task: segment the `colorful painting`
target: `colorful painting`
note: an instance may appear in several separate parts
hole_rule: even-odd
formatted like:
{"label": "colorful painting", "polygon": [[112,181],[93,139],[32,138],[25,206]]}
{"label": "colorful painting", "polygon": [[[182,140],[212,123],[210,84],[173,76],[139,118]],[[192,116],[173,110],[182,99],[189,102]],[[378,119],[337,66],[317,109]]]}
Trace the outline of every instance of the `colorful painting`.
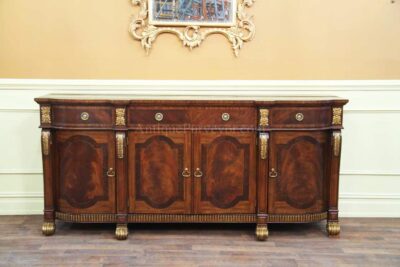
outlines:
{"label": "colorful painting", "polygon": [[149,8],[150,24],[157,25],[164,25],[185,26],[189,25],[224,26],[232,26],[236,24],[237,0],[149,0]]}

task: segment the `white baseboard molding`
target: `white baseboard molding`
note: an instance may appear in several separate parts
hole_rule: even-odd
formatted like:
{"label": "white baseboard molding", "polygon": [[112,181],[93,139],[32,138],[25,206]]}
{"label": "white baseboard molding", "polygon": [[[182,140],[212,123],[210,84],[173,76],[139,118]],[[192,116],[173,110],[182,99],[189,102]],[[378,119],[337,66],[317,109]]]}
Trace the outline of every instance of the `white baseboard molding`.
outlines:
{"label": "white baseboard molding", "polygon": [[[341,217],[400,217],[400,195],[382,195],[360,194],[344,194],[340,196],[339,207]],[[39,193],[26,194],[22,193],[18,194],[0,194],[0,215],[39,215],[43,214],[43,195]]]}

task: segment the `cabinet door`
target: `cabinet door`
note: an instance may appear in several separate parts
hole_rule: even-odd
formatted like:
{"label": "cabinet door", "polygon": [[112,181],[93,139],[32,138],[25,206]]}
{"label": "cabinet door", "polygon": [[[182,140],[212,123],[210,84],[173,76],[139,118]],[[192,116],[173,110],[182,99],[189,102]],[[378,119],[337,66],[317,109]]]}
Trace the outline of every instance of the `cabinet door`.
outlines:
{"label": "cabinet door", "polygon": [[324,191],[326,187],[326,167],[328,147],[328,132],[271,132],[269,183],[268,202],[269,213],[274,214],[297,214],[321,212],[326,210],[326,192]]}
{"label": "cabinet door", "polygon": [[115,213],[115,174],[115,145],[114,136],[112,132],[98,131],[57,131],[55,137],[57,153],[55,153],[57,178],[57,198],[59,210],[63,212],[78,213]]}
{"label": "cabinet door", "polygon": [[256,196],[255,185],[255,172],[256,168],[255,155],[255,138],[256,134],[252,132],[243,133],[229,132],[224,133],[212,132],[210,133],[196,133],[194,143],[194,161],[193,172],[195,184],[194,190],[195,194],[194,207],[196,213],[254,213]]}
{"label": "cabinet door", "polygon": [[129,148],[128,152],[129,178],[129,200],[131,213],[190,213],[191,205],[191,176],[189,175],[191,167],[190,140],[190,133],[183,132],[159,133],[153,133],[130,132],[128,136]]}

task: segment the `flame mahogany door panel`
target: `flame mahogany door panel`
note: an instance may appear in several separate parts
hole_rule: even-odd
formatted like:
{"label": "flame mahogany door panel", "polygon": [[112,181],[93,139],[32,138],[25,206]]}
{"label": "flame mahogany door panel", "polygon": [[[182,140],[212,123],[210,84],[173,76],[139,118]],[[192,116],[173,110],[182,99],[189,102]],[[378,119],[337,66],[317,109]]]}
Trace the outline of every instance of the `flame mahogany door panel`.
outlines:
{"label": "flame mahogany door panel", "polygon": [[130,132],[128,136],[129,144],[128,148],[129,188],[129,211],[132,213],[190,213],[191,209],[191,190],[192,184],[190,175],[188,175],[191,169],[191,132],[172,132],[152,133]]}
{"label": "flame mahogany door panel", "polygon": [[194,153],[193,175],[194,177],[194,212],[201,214],[230,213],[255,213],[256,189],[256,177],[255,140],[256,134],[253,132],[207,132],[194,133],[193,149]]}
{"label": "flame mahogany door panel", "polygon": [[323,131],[317,131],[315,132],[272,132],[270,142],[270,158],[268,204],[268,209],[270,214],[295,214],[314,213],[326,211],[327,207],[327,169],[329,141],[329,132]]}
{"label": "flame mahogany door panel", "polygon": [[55,176],[58,180],[56,185],[58,208],[61,212],[80,213],[114,213],[116,208],[115,201],[115,174],[115,160],[114,156],[115,152],[115,144],[113,132],[108,131],[64,131],[55,131],[55,140],[57,151],[55,154]]}

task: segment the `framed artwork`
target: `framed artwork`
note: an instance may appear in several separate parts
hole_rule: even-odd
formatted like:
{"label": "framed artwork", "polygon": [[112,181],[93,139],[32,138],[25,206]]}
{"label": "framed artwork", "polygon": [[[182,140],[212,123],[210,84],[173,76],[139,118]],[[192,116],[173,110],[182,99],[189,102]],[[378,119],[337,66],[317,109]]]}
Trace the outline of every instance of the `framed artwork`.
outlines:
{"label": "framed artwork", "polygon": [[183,43],[183,45],[191,49],[199,46],[208,35],[215,34],[222,34],[231,42],[234,53],[237,57],[240,50],[243,46],[243,43],[252,40],[255,34],[255,26],[252,21],[252,17],[246,13],[246,9],[252,7],[255,0],[132,0],[132,3],[139,8],[138,12],[134,17],[130,25],[130,31],[135,40],[139,40],[148,54],[152,46],[158,35],[165,33],[175,34]]}

